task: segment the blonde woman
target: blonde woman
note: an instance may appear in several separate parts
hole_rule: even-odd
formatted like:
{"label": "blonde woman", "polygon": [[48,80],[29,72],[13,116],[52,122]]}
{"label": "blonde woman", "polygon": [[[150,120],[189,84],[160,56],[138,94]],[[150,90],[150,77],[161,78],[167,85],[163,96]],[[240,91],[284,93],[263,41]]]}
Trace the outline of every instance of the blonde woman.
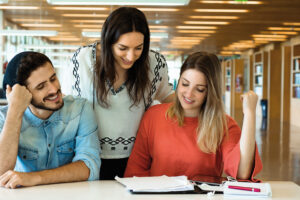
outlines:
{"label": "blonde woman", "polygon": [[141,122],[134,147],[129,159],[125,173],[125,176],[151,176],[166,175],[170,176],[185,175],[190,179],[201,176],[208,176],[221,177],[223,172],[237,179],[252,179],[262,168],[262,164],[255,143],[255,113],[257,101],[257,95],[251,91],[243,95],[242,94],[244,119],[243,126],[241,131],[236,122],[229,116],[225,114],[222,99],[222,85],[221,68],[218,58],[213,54],[202,52],[196,52],[188,57],[181,68],[179,83],[176,92],[176,99],[174,103],[157,105],[150,108],[145,114]]}

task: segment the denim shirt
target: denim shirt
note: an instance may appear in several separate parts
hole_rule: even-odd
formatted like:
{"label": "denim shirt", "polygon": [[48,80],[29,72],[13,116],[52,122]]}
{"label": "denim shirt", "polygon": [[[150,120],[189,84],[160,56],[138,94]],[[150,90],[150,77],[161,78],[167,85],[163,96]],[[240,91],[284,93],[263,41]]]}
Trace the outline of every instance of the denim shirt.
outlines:
{"label": "denim shirt", "polygon": [[[56,168],[69,163],[79,161],[83,161],[90,170],[90,175],[88,180],[95,180],[99,179],[100,163],[100,146],[97,131],[97,125],[93,111],[89,103],[84,98],[75,98],[71,96],[66,96],[64,99],[64,105],[60,110],[56,111],[46,120],[39,119],[27,108],[23,116],[22,124],[19,142],[18,155],[14,171],[25,172],[32,172]],[[0,108],[0,130],[2,130],[5,120],[8,106]]]}

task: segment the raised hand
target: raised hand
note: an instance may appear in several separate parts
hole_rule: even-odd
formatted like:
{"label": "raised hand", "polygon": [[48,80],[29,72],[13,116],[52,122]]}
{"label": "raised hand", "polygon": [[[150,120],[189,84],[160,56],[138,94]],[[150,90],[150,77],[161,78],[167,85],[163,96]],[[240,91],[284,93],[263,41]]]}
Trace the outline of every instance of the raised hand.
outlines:
{"label": "raised hand", "polygon": [[250,114],[250,113],[254,114],[256,110],[257,100],[258,102],[258,97],[256,93],[252,91],[249,91],[245,93],[246,94],[241,95],[241,99],[243,102],[243,113],[246,114]]}
{"label": "raised hand", "polygon": [[31,102],[32,96],[32,95],[26,87],[18,84],[16,84],[11,88],[8,84],[6,90],[6,94],[9,106],[15,110],[22,112],[24,112]]}

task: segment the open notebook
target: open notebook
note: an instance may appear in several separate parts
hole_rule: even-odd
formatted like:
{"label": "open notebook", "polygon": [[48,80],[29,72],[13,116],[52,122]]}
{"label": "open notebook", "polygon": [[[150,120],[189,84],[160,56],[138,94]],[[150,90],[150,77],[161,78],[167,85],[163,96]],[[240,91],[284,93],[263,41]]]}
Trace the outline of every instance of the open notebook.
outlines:
{"label": "open notebook", "polygon": [[130,192],[137,193],[156,193],[175,192],[194,191],[194,185],[188,180],[186,176],[177,176],[173,177],[163,176],[155,176],[153,177],[137,177],[123,178],[115,177],[115,179],[126,187]]}
{"label": "open notebook", "polygon": [[252,199],[256,197],[271,197],[272,195],[271,187],[269,183],[260,183],[242,182],[225,182],[224,187],[224,197],[230,199],[239,199],[245,197],[251,198]]}

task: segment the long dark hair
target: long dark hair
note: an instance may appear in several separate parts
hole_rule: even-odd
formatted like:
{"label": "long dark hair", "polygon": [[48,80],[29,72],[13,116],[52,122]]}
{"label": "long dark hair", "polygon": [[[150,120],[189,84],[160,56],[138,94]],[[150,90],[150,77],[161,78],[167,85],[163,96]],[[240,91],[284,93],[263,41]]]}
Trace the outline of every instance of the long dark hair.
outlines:
{"label": "long dark hair", "polygon": [[[227,132],[226,116],[222,99],[222,89],[223,85],[222,76],[222,72],[219,60],[218,60],[217,56],[211,53],[203,52],[195,52],[188,57],[183,64],[181,68],[180,75],[180,79],[183,72],[190,69],[194,69],[201,72],[205,75],[207,83],[207,95],[206,99],[199,110],[198,119],[197,138],[197,142],[199,147],[203,152],[210,153],[215,153],[222,141],[223,137],[224,130]],[[184,112],[177,95],[176,96],[175,103],[171,105],[167,111],[167,117],[177,119],[179,126],[182,126],[184,121]]]}
{"label": "long dark hair", "polygon": [[132,7],[120,7],[111,13],[106,20],[102,28],[101,37],[101,51],[100,58],[98,58],[94,69],[94,89],[95,87],[98,102],[101,106],[108,107],[109,105],[107,98],[109,90],[106,81],[110,81],[113,85],[116,79],[115,63],[112,49],[112,45],[116,43],[122,34],[133,32],[141,32],[144,36],[143,50],[140,58],[136,60],[132,67],[127,72],[127,80],[126,85],[130,98],[134,104],[131,105],[137,105],[142,99],[150,84],[150,81],[148,76],[149,66],[149,60],[148,55],[149,51],[150,35],[148,24],[144,13],[137,9]]}

